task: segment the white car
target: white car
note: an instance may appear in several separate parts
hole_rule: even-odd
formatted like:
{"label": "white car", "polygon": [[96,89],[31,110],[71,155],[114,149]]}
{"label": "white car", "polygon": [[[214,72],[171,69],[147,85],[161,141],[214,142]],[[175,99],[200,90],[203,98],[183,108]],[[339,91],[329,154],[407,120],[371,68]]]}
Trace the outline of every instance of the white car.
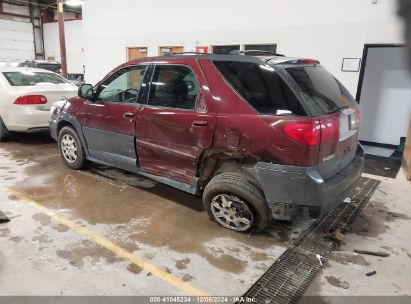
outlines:
{"label": "white car", "polygon": [[0,141],[3,140],[9,131],[18,132],[30,132],[45,131],[49,128],[50,110],[51,106],[58,100],[69,98],[77,95],[78,87],[74,85],[59,75],[48,70],[23,67],[5,67],[0,69]]}

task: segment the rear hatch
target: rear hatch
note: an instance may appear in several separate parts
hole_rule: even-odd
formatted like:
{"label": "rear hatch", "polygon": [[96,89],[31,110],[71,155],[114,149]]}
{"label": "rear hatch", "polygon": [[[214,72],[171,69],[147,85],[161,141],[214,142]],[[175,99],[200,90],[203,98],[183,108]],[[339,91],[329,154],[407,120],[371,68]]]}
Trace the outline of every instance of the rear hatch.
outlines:
{"label": "rear hatch", "polygon": [[351,162],[355,155],[358,144],[359,109],[357,104],[346,88],[324,68],[318,64],[300,65],[287,65],[282,68],[286,76],[303,101],[304,106],[311,116],[317,118],[321,126],[321,138],[318,162],[318,166],[321,176],[326,179],[333,176],[344,168]]}
{"label": "rear hatch", "polygon": [[77,89],[78,89],[75,85],[66,83],[68,84],[54,84],[29,86],[17,87],[17,96],[45,96],[48,102],[38,105],[34,105],[39,110],[49,111],[51,107],[56,101],[73,97],[77,95]]}
{"label": "rear hatch", "polygon": [[50,109],[51,105],[58,100],[72,97],[76,95],[77,91],[77,87],[59,75],[54,73],[42,70],[21,69],[13,71],[3,72],[3,74],[9,83],[14,89],[16,97],[15,104],[33,106],[40,110],[46,111]]}

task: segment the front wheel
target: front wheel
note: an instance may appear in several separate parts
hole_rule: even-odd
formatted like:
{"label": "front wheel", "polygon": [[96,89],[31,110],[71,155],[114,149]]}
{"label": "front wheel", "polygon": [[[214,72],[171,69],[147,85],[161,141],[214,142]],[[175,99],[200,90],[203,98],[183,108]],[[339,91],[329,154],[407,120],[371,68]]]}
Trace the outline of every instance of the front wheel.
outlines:
{"label": "front wheel", "polygon": [[269,224],[269,211],[262,191],[255,182],[251,180],[247,175],[233,172],[226,172],[218,175],[213,178],[206,187],[203,194],[203,203],[211,219],[215,221],[224,227],[231,230],[240,232],[254,229],[261,231],[266,229]]}
{"label": "front wheel", "polygon": [[59,133],[58,140],[59,149],[62,157],[66,165],[71,168],[78,170],[84,168],[86,163],[86,159],[83,147],[78,135],[74,129],[70,127],[63,127]]}

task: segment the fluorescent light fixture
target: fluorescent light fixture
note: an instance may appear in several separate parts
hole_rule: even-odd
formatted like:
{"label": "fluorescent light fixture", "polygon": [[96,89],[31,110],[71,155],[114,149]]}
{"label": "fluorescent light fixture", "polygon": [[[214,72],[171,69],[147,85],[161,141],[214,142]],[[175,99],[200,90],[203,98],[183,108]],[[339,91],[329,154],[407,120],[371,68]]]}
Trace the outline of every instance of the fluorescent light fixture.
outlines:
{"label": "fluorescent light fixture", "polygon": [[63,3],[69,6],[78,7],[78,6],[82,6],[84,2],[83,0],[67,0]]}

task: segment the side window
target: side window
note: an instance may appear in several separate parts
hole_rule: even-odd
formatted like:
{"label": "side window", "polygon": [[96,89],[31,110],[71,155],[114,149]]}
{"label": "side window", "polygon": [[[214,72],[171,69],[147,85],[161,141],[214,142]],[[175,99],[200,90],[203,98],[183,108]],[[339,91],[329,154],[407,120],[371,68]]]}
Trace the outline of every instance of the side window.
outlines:
{"label": "side window", "polygon": [[255,110],[261,114],[282,115],[297,115],[306,116],[305,111],[297,98],[288,85],[277,73],[271,66],[261,65],[249,62],[223,61],[214,61],[215,65],[226,80]]}
{"label": "side window", "polygon": [[198,81],[193,71],[189,68],[185,66],[173,65],[156,65],[153,76],[149,96],[148,105],[184,109],[195,109],[196,101],[199,89]]}
{"label": "side window", "polygon": [[98,95],[97,100],[108,102],[135,103],[137,99],[141,85],[142,84],[146,68],[146,66],[133,66],[118,71],[111,76],[100,86]]}

